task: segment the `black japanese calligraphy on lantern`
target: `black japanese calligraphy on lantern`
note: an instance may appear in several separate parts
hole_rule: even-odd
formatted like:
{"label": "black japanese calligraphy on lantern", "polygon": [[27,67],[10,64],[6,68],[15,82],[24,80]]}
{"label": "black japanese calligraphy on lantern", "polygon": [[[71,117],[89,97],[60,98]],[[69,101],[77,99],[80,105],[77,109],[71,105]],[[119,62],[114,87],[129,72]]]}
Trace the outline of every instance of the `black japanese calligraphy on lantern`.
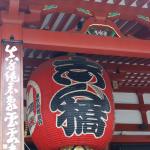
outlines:
{"label": "black japanese calligraphy on lantern", "polygon": [[[56,71],[53,75],[53,80],[58,84],[64,85],[64,87],[55,94],[52,98],[50,102],[50,110],[53,112],[60,112],[56,117],[56,128],[62,128],[65,135],[67,136],[71,136],[75,135],[79,136],[83,134],[93,134],[97,138],[103,136],[107,123],[108,114],[110,111],[110,106],[108,98],[103,91],[105,87],[105,82],[103,78],[103,69],[99,65],[84,58],[80,57],[72,57],[67,60],[58,60],[54,62],[55,71]],[[89,90],[89,86],[91,89],[93,90]]]}
{"label": "black japanese calligraphy on lantern", "polygon": [[105,87],[105,82],[102,76],[102,68],[97,64],[82,57],[72,57],[71,59],[67,60],[59,60],[54,62],[54,64],[56,72],[53,77],[54,81],[57,83],[61,84],[65,86],[72,84],[72,81],[75,81],[81,83],[85,83],[89,82],[92,78],[94,75],[96,78],[96,82],[92,84],[102,89],[106,88]]}

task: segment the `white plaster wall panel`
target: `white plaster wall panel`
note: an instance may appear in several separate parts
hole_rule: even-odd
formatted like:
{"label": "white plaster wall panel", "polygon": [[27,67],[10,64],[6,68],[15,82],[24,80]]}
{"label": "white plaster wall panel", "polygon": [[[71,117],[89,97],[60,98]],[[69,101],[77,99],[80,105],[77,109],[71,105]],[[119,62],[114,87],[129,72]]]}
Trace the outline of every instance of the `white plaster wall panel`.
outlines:
{"label": "white plaster wall panel", "polygon": [[126,124],[141,124],[142,123],[142,119],[140,111],[136,110],[115,110],[115,123]]}
{"label": "white plaster wall panel", "polygon": [[113,135],[122,135],[121,132],[123,131],[115,131],[114,130]]}
{"label": "white plaster wall panel", "polygon": [[150,93],[145,93],[143,94],[144,104],[150,104]]}
{"label": "white plaster wall panel", "polygon": [[114,101],[115,103],[130,104],[138,104],[139,102],[138,98],[136,93],[131,93],[119,92],[115,92],[113,93]]}

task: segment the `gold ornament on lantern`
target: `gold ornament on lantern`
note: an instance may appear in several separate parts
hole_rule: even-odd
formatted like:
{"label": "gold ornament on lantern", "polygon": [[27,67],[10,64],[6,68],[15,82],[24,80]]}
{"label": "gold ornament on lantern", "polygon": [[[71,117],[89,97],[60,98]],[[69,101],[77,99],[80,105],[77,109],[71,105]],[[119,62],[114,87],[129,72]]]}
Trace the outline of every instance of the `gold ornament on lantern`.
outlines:
{"label": "gold ornament on lantern", "polygon": [[86,146],[68,146],[70,147],[66,147],[59,150],[94,150]]}

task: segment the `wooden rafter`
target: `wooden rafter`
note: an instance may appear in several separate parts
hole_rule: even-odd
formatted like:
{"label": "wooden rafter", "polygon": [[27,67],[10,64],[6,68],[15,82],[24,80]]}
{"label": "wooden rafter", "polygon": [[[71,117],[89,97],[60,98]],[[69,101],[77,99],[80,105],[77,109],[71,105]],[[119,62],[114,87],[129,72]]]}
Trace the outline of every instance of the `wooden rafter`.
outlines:
{"label": "wooden rafter", "polygon": [[[139,22],[147,26],[150,26],[150,22],[148,22],[138,17],[137,15],[142,15],[146,17],[150,17],[148,8],[142,8],[142,4],[146,6],[148,6],[148,1],[143,3],[134,3],[135,0],[131,1],[126,1],[124,6],[122,0],[114,1],[113,5],[109,3],[108,0],[104,2],[104,0],[102,3],[93,1],[92,0],[88,1],[80,0],[75,0],[65,1],[67,0],[51,1],[45,0],[43,1],[33,0],[30,0],[26,1],[22,1],[21,4],[21,8],[26,7],[28,6],[31,13],[30,16],[33,14],[34,17],[36,12],[36,15],[38,11],[39,15],[43,13],[63,12],[70,13],[76,13],[80,14],[85,15],[85,14],[77,11],[77,8],[82,8],[91,12],[91,15],[96,18],[105,17],[107,18],[109,13],[111,12],[115,12],[119,13],[119,15],[112,17],[108,18],[110,19],[121,18],[127,20],[137,20],[137,22]],[[57,7],[58,8],[44,10],[43,12],[43,10],[46,5],[56,5]],[[133,5],[136,4],[137,6]]]}

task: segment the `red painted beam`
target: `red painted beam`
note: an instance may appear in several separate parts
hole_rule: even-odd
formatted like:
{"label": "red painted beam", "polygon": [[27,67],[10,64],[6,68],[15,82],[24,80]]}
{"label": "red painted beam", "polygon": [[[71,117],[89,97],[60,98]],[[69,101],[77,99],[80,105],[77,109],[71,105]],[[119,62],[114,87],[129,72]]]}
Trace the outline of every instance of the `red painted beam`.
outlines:
{"label": "red painted beam", "polygon": [[150,104],[146,104],[141,106],[140,104],[115,104],[115,109],[119,109],[123,110],[121,109],[126,110],[140,110],[145,111],[150,110]]}
{"label": "red painted beam", "polygon": [[127,72],[136,73],[134,72],[139,73],[150,73],[150,67],[148,66],[133,65],[121,64],[114,64],[108,63],[110,64],[106,63],[101,63],[104,67],[106,70],[111,71],[115,71],[113,70],[118,69],[120,73],[121,72]]}
{"label": "red painted beam", "polygon": [[114,89],[115,92],[126,92],[133,93],[131,92],[136,93],[138,91],[144,93],[150,93],[150,88],[148,87],[134,87],[126,86],[122,86],[124,87],[119,87],[119,89]]}
{"label": "red painted beam", "polygon": [[114,143],[150,143],[150,135],[143,135],[145,136],[141,135],[137,136],[138,135],[116,135],[115,137],[114,135],[111,142]]}
{"label": "red painted beam", "polygon": [[32,29],[25,29],[24,27],[23,32],[23,39],[25,46],[25,47],[38,49],[43,50],[49,50],[62,51],[69,52],[73,53],[73,52],[89,54],[109,55],[133,57],[135,56],[137,57],[141,57],[150,58],[150,51],[149,46],[150,48],[150,42],[148,41],[134,39],[126,38],[120,38],[100,37],[94,36],[81,34],[77,33],[72,33],[54,32]]}
{"label": "red painted beam", "polygon": [[116,124],[115,127],[115,131],[150,131],[150,124],[146,127],[148,128],[144,128],[143,126],[143,129],[141,124]]}

